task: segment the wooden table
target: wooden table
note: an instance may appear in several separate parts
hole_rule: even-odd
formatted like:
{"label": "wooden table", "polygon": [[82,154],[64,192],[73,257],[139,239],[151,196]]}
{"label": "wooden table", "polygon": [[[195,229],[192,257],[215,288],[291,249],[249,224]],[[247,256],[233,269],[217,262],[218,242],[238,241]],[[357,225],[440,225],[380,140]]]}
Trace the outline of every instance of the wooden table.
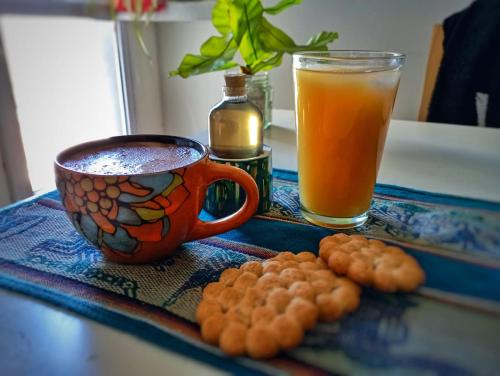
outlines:
{"label": "wooden table", "polygon": [[[49,375],[69,374],[76,375],[99,374],[127,374],[156,375],[161,372],[169,374],[190,374],[203,375],[220,374],[220,371],[185,357],[172,353],[131,336],[34,299],[0,289],[0,374],[30,374]],[[392,120],[378,182],[495,201],[500,201],[500,130],[441,124]],[[277,125],[266,132],[266,142],[272,146],[274,167],[296,170],[295,133],[293,126],[293,113],[289,111],[276,111],[274,120]],[[197,138],[204,139],[206,135],[200,134]]]}

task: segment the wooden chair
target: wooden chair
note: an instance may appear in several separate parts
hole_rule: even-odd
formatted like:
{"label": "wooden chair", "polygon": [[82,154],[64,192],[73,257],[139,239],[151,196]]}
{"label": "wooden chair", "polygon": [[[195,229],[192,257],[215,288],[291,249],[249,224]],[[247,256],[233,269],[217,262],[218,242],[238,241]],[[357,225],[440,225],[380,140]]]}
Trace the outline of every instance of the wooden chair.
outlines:
{"label": "wooden chair", "polygon": [[426,71],[424,85],[418,117],[418,121],[427,121],[428,111],[433,92],[440,66],[443,54],[443,47],[444,33],[442,24],[434,25],[433,30],[428,61]]}

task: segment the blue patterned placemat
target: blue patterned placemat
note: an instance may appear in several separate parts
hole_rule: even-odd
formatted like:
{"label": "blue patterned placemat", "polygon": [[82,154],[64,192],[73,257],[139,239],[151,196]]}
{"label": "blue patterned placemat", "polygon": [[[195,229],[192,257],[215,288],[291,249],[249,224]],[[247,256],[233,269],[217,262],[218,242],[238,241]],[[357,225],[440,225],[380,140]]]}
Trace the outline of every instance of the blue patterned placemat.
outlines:
{"label": "blue patterned placemat", "polygon": [[217,349],[201,342],[194,319],[195,308],[205,284],[216,279],[224,268],[239,265],[247,260],[271,257],[279,250],[301,251],[307,249],[316,252],[318,241],[332,231],[307,224],[299,215],[296,173],[277,170],[274,175],[274,203],[271,211],[265,215],[257,216],[239,228],[219,236],[184,244],[178,252],[163,261],[149,265],[129,266],[106,262],[98,251],[84,241],[73,229],[55,191],[0,210],[0,285],[68,308],[86,316],[154,342],[169,349],[239,374],[313,373],[396,374],[494,374],[500,365],[497,354],[500,344],[500,204],[424,192],[391,186],[377,186],[370,218],[366,225],[353,231],[401,246],[419,260],[427,274],[427,283],[415,294],[388,295],[364,290],[360,309],[340,322],[320,325],[307,334],[303,345],[270,361],[259,362],[244,358],[227,358]]}

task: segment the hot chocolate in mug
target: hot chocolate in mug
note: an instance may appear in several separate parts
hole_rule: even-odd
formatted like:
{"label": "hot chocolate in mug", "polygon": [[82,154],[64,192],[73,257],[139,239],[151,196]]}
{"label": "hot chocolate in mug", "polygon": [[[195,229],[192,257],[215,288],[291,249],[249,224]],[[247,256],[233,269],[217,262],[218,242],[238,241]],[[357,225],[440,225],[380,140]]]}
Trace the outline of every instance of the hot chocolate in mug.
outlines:
{"label": "hot chocolate in mug", "polygon": [[[181,243],[223,233],[241,225],[253,215],[258,205],[258,189],[252,177],[241,169],[212,162],[208,159],[208,149],[200,143],[186,138],[158,135],[136,135],[116,137],[81,144],[65,150],[58,155],[55,162],[56,183],[69,217],[77,231],[102,251],[109,260],[124,263],[144,263],[158,260],[172,253]],[[233,180],[245,189],[247,198],[242,208],[230,216],[210,222],[201,221],[198,216],[203,204],[207,188],[211,183],[222,179]]]}

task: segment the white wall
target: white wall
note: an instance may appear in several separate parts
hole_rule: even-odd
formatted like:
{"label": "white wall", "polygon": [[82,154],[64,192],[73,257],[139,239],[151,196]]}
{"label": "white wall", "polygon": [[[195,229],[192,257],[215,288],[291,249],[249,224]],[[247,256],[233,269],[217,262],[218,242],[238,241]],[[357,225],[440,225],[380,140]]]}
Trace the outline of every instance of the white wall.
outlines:
{"label": "white wall", "polygon": [[[399,119],[416,120],[418,112],[433,25],[439,23],[449,15],[469,5],[472,0],[304,0],[301,5],[290,8],[279,16],[269,16],[270,21],[280,27],[292,36],[297,43],[304,42],[312,35],[322,30],[339,31],[340,39],[331,45],[331,49],[368,49],[401,51],[407,54],[407,64],[403,71],[402,80],[393,116]],[[222,82],[222,73],[216,73],[194,77],[185,80],[178,77],[167,79],[167,73],[176,67],[186,52],[197,52],[200,45],[208,36],[216,33],[209,21],[192,23],[162,24],[159,29],[158,38],[161,59],[164,70],[162,81],[163,94],[164,118],[166,132],[188,135],[205,127],[207,114],[211,106],[220,99]],[[275,94],[274,98],[275,108],[293,109],[293,90],[291,58],[287,55],[282,66],[270,72]]]}

